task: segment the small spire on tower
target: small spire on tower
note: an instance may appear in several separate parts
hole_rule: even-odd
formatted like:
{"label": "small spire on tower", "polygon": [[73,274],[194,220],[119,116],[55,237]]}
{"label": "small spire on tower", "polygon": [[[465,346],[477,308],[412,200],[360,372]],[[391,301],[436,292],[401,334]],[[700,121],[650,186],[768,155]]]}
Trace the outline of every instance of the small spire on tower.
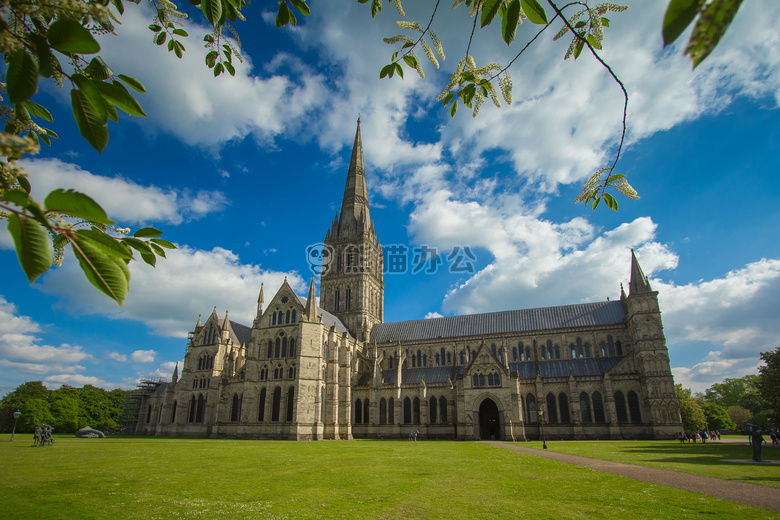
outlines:
{"label": "small spire on tower", "polygon": [[172,377],[172,384],[176,384],[178,380],[178,363],[177,361]]}
{"label": "small spire on tower", "polygon": [[636,257],[634,250],[632,248],[631,252],[632,256],[631,271],[631,278],[629,284],[629,295],[652,292],[652,289],[647,278],[644,274],[642,269]]}
{"label": "small spire on tower", "polygon": [[314,275],[312,275],[310,286],[305,308],[305,316],[308,321],[316,321],[317,317],[317,306],[316,301],[315,288]]}
{"label": "small spire on tower", "polygon": [[222,331],[227,331],[229,328],[228,309],[226,312],[224,320],[222,326]]}
{"label": "small spire on tower", "polygon": [[259,318],[262,315],[263,311],[264,297],[263,288],[263,284],[261,281],[261,288],[259,293],[257,309],[257,314],[255,315]]}

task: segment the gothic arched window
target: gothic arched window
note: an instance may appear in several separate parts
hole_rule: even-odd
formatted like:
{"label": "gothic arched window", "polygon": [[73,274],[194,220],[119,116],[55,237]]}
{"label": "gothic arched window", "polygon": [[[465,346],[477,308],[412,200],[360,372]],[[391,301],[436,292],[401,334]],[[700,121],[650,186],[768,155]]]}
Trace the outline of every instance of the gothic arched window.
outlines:
{"label": "gothic arched window", "polygon": [[569,408],[569,400],[567,394],[561,392],[558,397],[559,404],[560,422],[563,423],[571,423]]}
{"label": "gothic arched window", "polygon": [[628,406],[631,423],[641,423],[641,416],[639,400],[637,394],[633,391],[628,391]]}
{"label": "gothic arched window", "polygon": [[579,397],[580,403],[580,410],[583,423],[592,423],[593,421],[591,410],[590,398],[586,392],[582,392]]}
{"label": "gothic arched window", "polygon": [[600,423],[606,422],[605,418],[602,394],[597,391],[592,394],[594,418],[595,422]]}
{"label": "gothic arched window", "polygon": [[266,393],[266,388],[262,388],[260,392],[259,400],[258,415],[258,422],[263,422],[264,420],[265,411]]}
{"label": "gothic arched window", "polygon": [[614,393],[615,406],[617,415],[618,422],[628,422],[628,416],[626,406],[625,398],[623,393],[619,390]]}

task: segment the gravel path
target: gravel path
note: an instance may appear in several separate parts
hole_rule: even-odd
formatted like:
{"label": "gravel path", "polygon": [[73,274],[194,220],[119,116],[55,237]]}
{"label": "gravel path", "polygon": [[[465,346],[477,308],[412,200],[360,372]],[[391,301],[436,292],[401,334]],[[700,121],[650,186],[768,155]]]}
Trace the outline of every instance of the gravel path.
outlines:
{"label": "gravel path", "polygon": [[638,480],[682,489],[734,502],[780,512],[780,488],[739,482],[682,472],[607,461],[580,456],[546,451],[495,441],[483,441],[484,443],[518,452],[547,458],[631,478]]}

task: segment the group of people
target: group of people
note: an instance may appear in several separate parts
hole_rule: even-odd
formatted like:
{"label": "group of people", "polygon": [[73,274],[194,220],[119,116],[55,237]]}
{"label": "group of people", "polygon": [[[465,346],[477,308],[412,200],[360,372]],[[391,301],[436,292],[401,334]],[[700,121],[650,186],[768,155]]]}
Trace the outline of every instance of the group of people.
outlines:
{"label": "group of people", "polygon": [[721,440],[721,435],[719,430],[708,431],[692,432],[678,432],[678,440],[682,443],[688,442],[689,443],[696,443],[699,439],[702,443],[706,443],[707,440]]}
{"label": "group of people", "polygon": [[53,445],[53,438],[52,434],[53,430],[53,427],[47,424],[43,424],[40,426],[35,427],[34,434],[34,446],[40,446]]}

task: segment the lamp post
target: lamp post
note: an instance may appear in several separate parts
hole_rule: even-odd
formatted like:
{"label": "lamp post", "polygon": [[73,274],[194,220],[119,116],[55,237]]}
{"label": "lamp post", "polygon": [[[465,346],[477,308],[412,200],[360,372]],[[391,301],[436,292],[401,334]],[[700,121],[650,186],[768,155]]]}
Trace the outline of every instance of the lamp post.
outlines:
{"label": "lamp post", "polygon": [[544,411],[541,409],[538,410],[538,415],[540,424],[541,432],[543,443],[543,449],[547,449],[546,441],[544,431]]}
{"label": "lamp post", "polygon": [[15,431],[16,426],[18,419],[21,415],[21,413],[18,409],[17,411],[13,412],[14,422],[14,424],[10,441],[14,441]]}

